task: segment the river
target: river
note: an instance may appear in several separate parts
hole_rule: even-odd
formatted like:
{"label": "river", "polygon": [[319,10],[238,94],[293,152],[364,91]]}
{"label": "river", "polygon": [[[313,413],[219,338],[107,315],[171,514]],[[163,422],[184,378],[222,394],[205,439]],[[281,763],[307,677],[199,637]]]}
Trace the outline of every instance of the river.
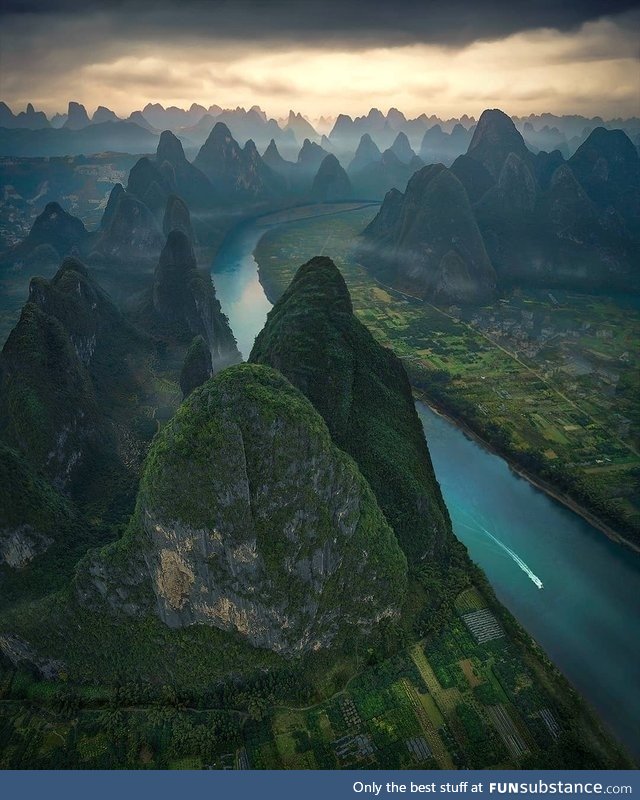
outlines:
{"label": "river", "polygon": [[[416,406],[424,427],[436,473],[458,538],[466,545],[473,560],[484,570],[498,597],[539,644],[636,758],[640,757],[640,555],[612,541],[586,521],[515,474],[503,459],[487,450],[420,401]],[[272,226],[286,224],[286,215],[279,214],[275,223],[266,218],[243,224],[230,234],[217,254],[212,270],[217,293],[245,359],[271,308],[258,279],[254,250],[263,234]]]}

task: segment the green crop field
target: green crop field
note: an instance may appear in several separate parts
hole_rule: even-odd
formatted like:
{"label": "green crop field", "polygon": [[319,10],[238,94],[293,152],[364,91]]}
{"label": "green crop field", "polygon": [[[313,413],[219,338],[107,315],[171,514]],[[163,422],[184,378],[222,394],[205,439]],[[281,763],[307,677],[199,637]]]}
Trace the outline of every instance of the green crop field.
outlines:
{"label": "green crop field", "polygon": [[637,360],[640,340],[640,310],[624,300],[562,292],[526,294],[516,291],[493,306],[467,311],[454,307],[440,309],[380,285],[352,256],[355,239],[378,210],[372,206],[334,215],[297,221],[266,233],[255,252],[261,279],[272,302],[283,292],[300,265],[315,255],[329,255],[341,270],[349,287],[356,312],[380,342],[392,348],[402,358],[415,388],[459,419],[521,467],[589,511],[627,539],[640,543],[640,373]]}
{"label": "green crop field", "polygon": [[483,645],[477,643],[460,615],[469,609],[487,608],[480,590],[471,586],[456,599],[456,610],[437,634],[412,645],[391,658],[354,676],[342,691],[319,704],[300,709],[284,707],[249,713],[189,708],[167,689],[165,697],[149,705],[140,690],[124,686],[121,690],[68,687],[34,681],[32,676],[18,671],[5,676],[0,688],[0,768],[72,765],[89,769],[122,767],[188,769],[282,768],[291,769],[516,767],[550,747],[563,729],[564,703],[545,688],[526,664],[527,654],[509,634]]}

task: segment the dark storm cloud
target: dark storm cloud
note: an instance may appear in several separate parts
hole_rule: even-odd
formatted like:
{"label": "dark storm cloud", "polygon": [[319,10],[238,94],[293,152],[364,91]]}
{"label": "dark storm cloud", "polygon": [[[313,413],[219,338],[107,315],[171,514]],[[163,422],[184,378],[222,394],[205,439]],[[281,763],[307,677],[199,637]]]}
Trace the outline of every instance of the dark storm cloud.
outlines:
{"label": "dark storm cloud", "polygon": [[2,15],[20,18],[36,31],[56,17],[74,22],[96,15],[102,29],[108,28],[110,34],[118,33],[124,40],[142,36],[155,39],[178,37],[253,40],[274,39],[310,43],[352,42],[398,44],[418,42],[462,46],[474,41],[499,39],[513,33],[539,28],[553,28],[564,32],[599,17],[616,15],[637,7],[639,3],[622,0],[537,0],[505,2],[501,0],[389,0],[254,0],[124,0],[86,0],[81,4],[71,0],[3,0],[0,5]]}
{"label": "dark storm cloud", "polygon": [[518,114],[547,111],[625,116],[638,114],[637,66],[640,13],[638,2],[554,0],[421,0],[187,0],[0,0],[0,98],[19,111],[29,100],[49,113],[65,109],[70,98],[85,104],[90,111],[102,103],[123,116],[151,101],[187,107],[194,101],[231,107],[261,103],[271,114],[284,115],[293,107],[308,114],[366,113],[371,105],[396,106],[414,116],[425,111],[451,116],[464,112],[480,114],[484,107],[498,105]]}

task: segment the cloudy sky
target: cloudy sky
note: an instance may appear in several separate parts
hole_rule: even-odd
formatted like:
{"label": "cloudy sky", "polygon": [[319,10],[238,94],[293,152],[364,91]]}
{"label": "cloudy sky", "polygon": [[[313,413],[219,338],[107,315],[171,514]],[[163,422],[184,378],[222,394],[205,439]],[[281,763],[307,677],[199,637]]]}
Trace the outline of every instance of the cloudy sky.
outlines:
{"label": "cloudy sky", "polygon": [[101,103],[124,115],[151,102],[188,107],[192,102],[227,107],[260,105],[272,116],[283,116],[291,107],[310,116],[363,113],[373,106],[386,110],[393,105],[408,114],[477,115],[485,108],[498,106],[511,114],[554,112],[610,117],[640,115],[640,2],[553,0],[440,0],[314,0],[110,0],[44,0],[0,0],[0,98],[17,111],[29,101],[49,113],[65,110],[70,98],[84,103],[90,113]]}

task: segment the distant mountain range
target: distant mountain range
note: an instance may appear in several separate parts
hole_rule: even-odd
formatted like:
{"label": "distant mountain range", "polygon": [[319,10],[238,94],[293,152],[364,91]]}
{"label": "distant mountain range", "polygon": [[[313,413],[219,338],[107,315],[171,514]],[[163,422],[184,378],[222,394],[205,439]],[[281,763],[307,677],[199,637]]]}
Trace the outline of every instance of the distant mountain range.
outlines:
{"label": "distant mountain range", "polygon": [[21,128],[0,128],[0,155],[16,157],[47,157],[85,155],[108,152],[127,153],[144,153],[153,151],[157,145],[158,135],[145,129],[136,123],[127,121],[108,121],[77,129],[64,127],[59,129],[49,127],[37,129]]}
{"label": "distant mountain range", "polygon": [[[192,162],[187,158],[181,140],[168,129],[159,136],[137,127],[155,146],[155,154],[141,156],[130,169],[126,188],[119,181],[112,187],[99,229],[90,233],[80,220],[51,202],[35,220],[27,237],[6,249],[0,260],[4,269],[23,270],[54,263],[77,252],[90,263],[131,265],[147,270],[158,258],[167,232],[179,229],[192,240],[211,246],[225,231],[211,221],[231,212],[239,214],[296,203],[384,199],[379,213],[362,235],[360,260],[387,284],[441,305],[490,303],[508,286],[563,287],[586,291],[605,290],[636,291],[640,246],[640,155],[625,131],[595,128],[568,161],[560,150],[532,151],[511,118],[499,109],[486,110],[472,130],[457,123],[448,134],[438,124],[424,133],[418,157],[406,133],[399,132],[383,153],[369,133],[363,133],[346,168],[337,155],[307,137],[293,162],[283,157],[273,137],[262,155],[251,138],[242,146],[225,123],[218,120]],[[124,121],[98,123],[73,131],[73,121],[84,117],[82,109],[72,108],[70,129],[30,131],[33,135],[79,136],[119,126],[138,126]],[[368,119],[385,132],[389,121],[375,114]],[[304,131],[304,121],[292,114],[290,124]],[[251,112],[264,126],[271,123],[255,109]],[[432,164],[431,148],[442,156]],[[194,210],[193,226],[187,209]]]}
{"label": "distant mountain range", "polygon": [[567,162],[559,151],[532,153],[511,118],[498,109],[483,111],[465,155],[459,156],[449,169],[440,163],[424,167],[411,176],[404,194],[394,188],[387,194],[378,214],[364,232],[359,258],[386,283],[441,305],[483,303],[493,300],[501,289],[514,285],[560,287],[589,292],[601,290],[638,291],[637,269],[640,262],[640,155],[624,131],[596,128]]}
{"label": "distant mountain range", "polygon": [[[273,138],[284,158],[292,159],[305,139],[321,145],[342,160],[353,155],[363,135],[369,135],[382,151],[390,148],[400,132],[405,135],[410,145],[425,163],[441,162],[449,166],[457,156],[465,152],[472,135],[476,120],[466,115],[445,120],[433,115],[422,114],[410,119],[393,107],[385,114],[375,107],[359,118],[340,113],[334,120],[320,118],[315,128],[308,118],[293,110],[282,120],[271,119],[260,107],[224,109],[217,105],[205,106],[195,103],[186,109],[151,102],[122,121],[111,109],[99,105],[91,118],[82,104],[71,101],[65,114],[54,114],[51,119],[29,103],[25,111],[15,114],[6,103],[0,103],[0,155],[61,155],[88,154],[110,149],[119,152],[147,152],[153,149],[138,133],[136,139],[130,129],[117,127],[95,132],[86,129],[110,123],[115,126],[127,121],[154,135],[169,129],[180,138],[187,150],[194,150],[204,143],[217,122],[223,122],[242,147],[250,138],[262,152]],[[559,149],[565,158],[570,156],[596,127],[623,129],[637,147],[640,143],[640,118],[605,120],[599,117],[589,118],[578,115],[561,116],[544,114],[512,118],[532,151]],[[7,130],[40,131],[39,136],[15,134],[10,136]],[[41,133],[51,129],[64,132],[56,135]]]}

